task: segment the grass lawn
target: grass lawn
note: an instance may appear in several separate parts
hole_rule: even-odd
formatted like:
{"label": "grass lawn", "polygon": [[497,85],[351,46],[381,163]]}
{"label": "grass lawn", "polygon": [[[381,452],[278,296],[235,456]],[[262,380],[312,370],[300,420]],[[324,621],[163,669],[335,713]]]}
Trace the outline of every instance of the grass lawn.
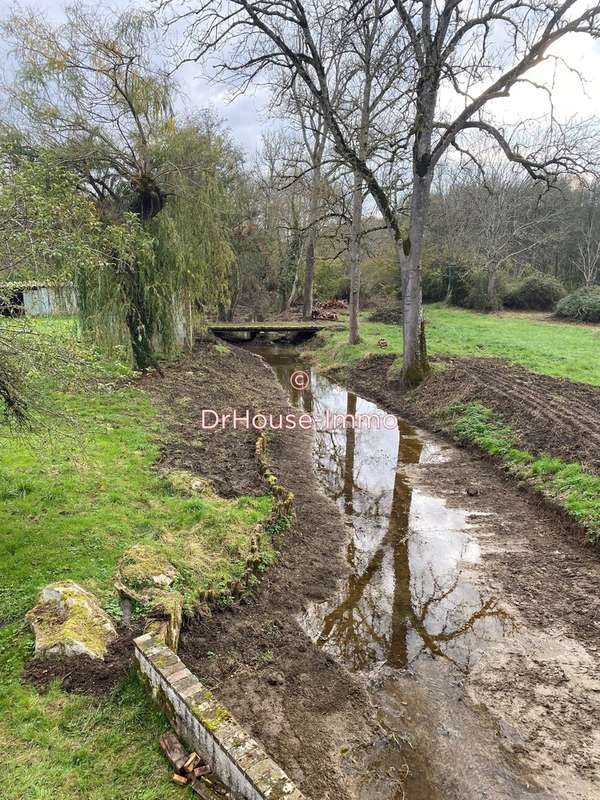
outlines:
{"label": "grass lawn", "polygon": [[[271,498],[238,498],[230,501],[213,496],[187,497],[152,469],[164,434],[159,413],[145,393],[120,379],[127,370],[116,362],[87,358],[85,366],[74,358],[68,369],[80,371],[85,388],[64,390],[57,380],[41,377],[46,403],[60,413],[62,419],[51,420],[48,434],[34,438],[17,438],[8,429],[0,430],[0,728],[0,796],[3,800],[59,798],[63,800],[154,800],[181,797],[181,790],[171,784],[169,769],[158,748],[158,737],[166,727],[164,719],[149,705],[133,676],[110,697],[102,700],[65,694],[56,687],[44,697],[19,681],[25,661],[32,654],[33,640],[23,618],[44,585],[62,579],[76,580],[95,593],[111,614],[118,609],[114,582],[116,566],[124,551],[135,543],[152,547],[181,531],[204,550],[207,565],[203,587],[177,586],[192,595],[196,588],[219,588],[245,568],[244,535],[270,515]],[[73,325],[62,320],[40,322],[38,332],[51,335],[58,350],[75,347],[81,355],[84,347],[73,339]]]}
{"label": "grass lawn", "polygon": [[[483,314],[441,305],[430,305],[425,308],[429,353],[462,356],[496,356],[538,373],[567,379],[571,381],[600,385],[600,326],[572,324],[539,319],[519,313]],[[325,367],[338,366],[354,363],[370,352],[384,352],[376,346],[379,339],[384,338],[388,341],[387,352],[400,355],[402,351],[402,335],[400,326],[368,322],[366,313],[361,316],[361,344],[354,346],[347,345],[347,332],[329,331],[321,335],[325,346],[310,352]]]}

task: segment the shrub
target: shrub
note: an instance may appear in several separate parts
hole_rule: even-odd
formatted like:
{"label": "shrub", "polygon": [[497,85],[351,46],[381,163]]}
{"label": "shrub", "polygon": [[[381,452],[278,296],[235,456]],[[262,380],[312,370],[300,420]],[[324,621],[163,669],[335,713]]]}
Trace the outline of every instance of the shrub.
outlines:
{"label": "shrub", "polygon": [[498,273],[496,277],[495,293],[495,297],[490,296],[489,275],[486,271],[475,271],[470,274],[468,292],[464,301],[461,305],[479,311],[498,311],[502,306],[506,290],[506,277],[504,273]]}
{"label": "shrub", "polygon": [[343,298],[347,298],[349,294],[349,281],[346,265],[342,259],[337,259],[319,258],[316,263],[314,292],[316,298],[321,300],[332,297]]}
{"label": "shrub", "polygon": [[592,286],[590,287],[584,287],[563,298],[558,304],[556,310],[556,315],[560,317],[579,321],[592,322],[600,322],[600,286]]}
{"label": "shrub", "polygon": [[424,302],[430,303],[448,300],[450,304],[464,306],[466,301],[469,289],[467,281],[467,271],[465,267],[456,265],[447,265],[449,266],[438,267],[424,271],[422,285]]}
{"label": "shrub", "polygon": [[504,299],[505,306],[516,309],[531,310],[552,310],[560,299],[565,296],[565,291],[561,283],[555,277],[539,273],[534,273],[512,286]]}
{"label": "shrub", "polygon": [[380,304],[379,298],[389,297],[396,298],[401,294],[401,286],[400,273],[395,253],[392,246],[386,244],[380,251],[364,259],[361,266],[361,298],[363,306]]}

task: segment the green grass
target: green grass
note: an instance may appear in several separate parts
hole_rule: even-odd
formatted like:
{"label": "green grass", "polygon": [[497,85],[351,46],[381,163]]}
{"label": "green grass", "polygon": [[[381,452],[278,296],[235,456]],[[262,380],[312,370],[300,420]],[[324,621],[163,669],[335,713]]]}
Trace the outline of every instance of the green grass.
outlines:
{"label": "green grass", "polygon": [[[499,357],[537,373],[600,386],[600,327],[570,324],[537,319],[518,313],[505,313],[498,315],[489,315],[438,305],[432,305],[425,308],[427,325],[428,347],[430,354],[462,356]],[[325,368],[355,363],[369,353],[388,353],[398,355],[402,354],[402,334],[399,326],[367,321],[367,313],[361,316],[361,343],[352,347],[346,343],[347,331],[326,331],[318,337],[323,346],[311,351],[313,357]],[[378,340],[384,338],[389,345],[384,351],[377,346]]]}
{"label": "green grass", "polygon": [[510,427],[499,420],[490,409],[479,403],[454,403],[437,413],[445,426],[459,441],[474,444],[499,459],[513,472],[532,481],[535,488],[551,496],[573,516],[587,531],[591,542],[596,543],[600,538],[600,477],[586,472],[580,464],[564,462],[557,458],[546,456],[537,458],[528,452],[516,447],[515,437]]}
{"label": "green grass", "polygon": [[[213,496],[185,496],[152,469],[164,432],[160,414],[144,391],[115,380],[126,372],[123,365],[102,360],[96,354],[77,367],[86,386],[84,391],[64,391],[52,377],[43,386],[47,404],[59,413],[44,436],[19,439],[5,429],[0,457],[0,566],[0,755],[4,764],[0,776],[0,796],[5,800],[54,798],[107,800],[181,797],[181,791],[170,784],[170,772],[156,745],[166,721],[150,707],[133,679],[105,701],[65,694],[56,688],[44,698],[18,680],[34,643],[23,618],[44,585],[64,578],[83,583],[111,611],[117,606],[113,584],[118,560],[132,544],[173,546],[179,535],[203,554],[203,575],[182,573],[182,583],[176,587],[189,597],[201,588],[220,589],[245,569],[245,545],[252,528],[269,518],[271,498],[241,498],[226,500]],[[64,336],[72,336],[73,325],[61,320],[41,322],[37,330],[56,336],[62,347]]]}

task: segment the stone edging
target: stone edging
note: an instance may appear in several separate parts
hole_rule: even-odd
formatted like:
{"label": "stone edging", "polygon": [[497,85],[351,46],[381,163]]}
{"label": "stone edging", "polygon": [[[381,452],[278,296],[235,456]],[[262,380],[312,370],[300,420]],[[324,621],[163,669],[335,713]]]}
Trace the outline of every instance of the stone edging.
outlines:
{"label": "stone edging", "polygon": [[134,651],[142,681],[166,714],[177,733],[190,748],[201,753],[217,777],[241,800],[306,800],[284,772],[273,762],[260,745],[245,732],[229,712],[166,645],[149,634],[145,634],[134,640]]}
{"label": "stone edging", "polygon": [[275,521],[289,516],[293,511],[294,499],[294,495],[282,486],[277,475],[272,471],[267,452],[267,448],[268,434],[264,430],[257,438],[255,448],[256,456],[261,474],[269,487],[269,490],[274,500],[273,519]]}

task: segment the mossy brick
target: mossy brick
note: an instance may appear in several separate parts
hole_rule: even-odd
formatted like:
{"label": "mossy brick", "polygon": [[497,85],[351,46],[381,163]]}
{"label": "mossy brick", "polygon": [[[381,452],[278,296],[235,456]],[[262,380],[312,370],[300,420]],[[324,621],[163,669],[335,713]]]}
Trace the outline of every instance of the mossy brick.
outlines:
{"label": "mossy brick", "polygon": [[198,681],[198,687],[194,693],[186,696],[186,703],[193,712],[194,707],[201,704],[205,698],[206,689],[200,681]]}
{"label": "mossy brick", "polygon": [[266,753],[262,749],[260,752],[260,758],[255,758],[254,763],[250,764],[244,771],[249,780],[259,789],[264,776],[266,774],[273,763]]}
{"label": "mossy brick", "polygon": [[218,730],[224,722],[231,720],[231,715],[229,711],[212,697],[198,704],[195,703],[192,707],[192,712],[202,724],[205,728],[213,733]]}
{"label": "mossy brick", "polygon": [[156,639],[153,639],[154,644],[149,648],[145,652],[145,656],[153,663],[156,658],[162,655],[166,655],[167,653],[165,648],[161,645],[156,643]]}
{"label": "mossy brick", "polygon": [[262,792],[265,798],[269,800],[289,800],[290,797],[299,800],[303,800],[303,796],[296,788],[293,782],[285,775],[283,777],[271,783],[271,785]]}
{"label": "mossy brick", "polygon": [[237,722],[230,716],[229,718],[223,721],[219,728],[219,740],[224,747],[230,752],[235,743],[239,741],[244,734]]}
{"label": "mossy brick", "polygon": [[264,753],[262,749],[254,739],[242,732],[242,740],[233,744],[230,749],[230,753],[237,763],[244,771],[254,763],[258,762],[263,757]]}
{"label": "mossy brick", "polygon": [[[304,796],[297,787],[294,786],[289,792],[285,792],[282,796],[285,800],[305,800]],[[268,800],[277,800],[276,796],[270,795]]]}
{"label": "mossy brick", "polygon": [[279,782],[285,782],[289,780],[285,774],[270,758],[266,757],[266,759],[252,766],[246,772],[247,775],[261,792],[265,791],[270,787]]}
{"label": "mossy brick", "polygon": [[182,662],[179,659],[171,665],[158,668],[163,677],[170,681],[173,674],[176,674],[182,671],[183,667]]}
{"label": "mossy brick", "polygon": [[175,690],[180,697],[185,700],[188,696],[193,694],[197,691],[199,683],[198,679],[191,673],[190,676],[183,679],[174,686]]}
{"label": "mossy brick", "polygon": [[173,652],[169,650],[170,651],[166,652],[159,657],[152,659],[152,664],[159,669],[162,674],[166,674],[163,672],[170,667],[182,664],[180,660]]}
{"label": "mossy brick", "polygon": [[176,684],[184,678],[190,676],[192,673],[186,667],[181,664],[181,668],[179,670],[172,672],[169,676],[169,683],[175,688]]}

